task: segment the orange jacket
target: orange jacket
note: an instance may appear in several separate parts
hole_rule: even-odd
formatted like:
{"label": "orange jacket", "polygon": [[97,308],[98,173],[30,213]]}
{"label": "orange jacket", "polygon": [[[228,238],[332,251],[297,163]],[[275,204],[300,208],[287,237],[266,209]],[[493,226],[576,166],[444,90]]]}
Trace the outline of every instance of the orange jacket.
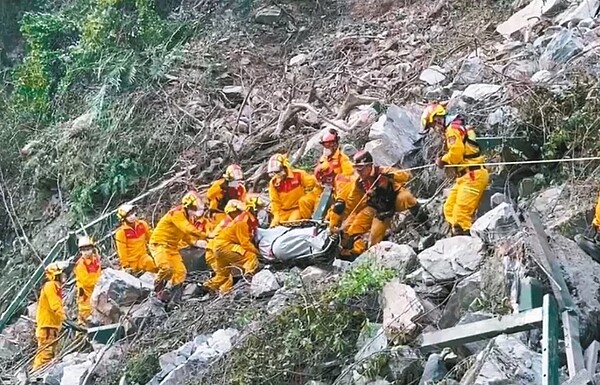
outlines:
{"label": "orange jacket", "polygon": [[150,238],[150,244],[164,245],[172,249],[176,250],[182,240],[191,244],[194,238],[201,239],[204,235],[203,231],[197,228],[191,223],[186,214],[185,209],[181,206],[172,209],[160,219]]}
{"label": "orange jacket", "polygon": [[214,248],[217,249],[227,245],[233,246],[233,251],[243,255],[247,252],[259,254],[257,247],[253,243],[255,233],[258,227],[258,221],[249,211],[244,211],[235,218],[223,228],[221,230],[216,236],[213,243]]}
{"label": "orange jacket", "polygon": [[62,287],[60,282],[56,281],[48,281],[44,283],[40,292],[40,296],[36,312],[36,333],[43,328],[52,328],[61,329],[63,321],[66,319],[66,314],[63,307],[62,292]]}
{"label": "orange jacket", "polygon": [[302,170],[296,169],[292,169],[288,174],[286,178],[282,180],[278,177],[272,178],[269,184],[269,195],[271,203],[271,209],[273,216],[273,222],[279,223],[278,217],[280,216],[281,211],[293,210],[299,208],[299,201],[307,192],[311,192],[316,187],[316,181],[314,177]]}
{"label": "orange jacket", "polygon": [[315,168],[314,173],[315,178],[322,184],[333,184],[337,176],[342,175],[348,178],[352,176],[354,171],[352,163],[347,155],[342,152],[338,149],[335,153],[330,156],[323,155],[320,159],[319,162]]}
{"label": "orange jacket", "polygon": [[246,190],[243,184],[236,188],[228,187],[227,182],[223,177],[211,184],[206,194],[207,198],[209,201],[209,209],[214,211],[223,212],[225,206],[229,200],[236,199],[241,201],[245,201]]}
{"label": "orange jacket", "polygon": [[138,220],[132,225],[125,222],[118,228],[115,234],[115,239],[117,252],[121,266],[125,268],[133,266],[137,266],[137,262],[146,255],[148,255],[147,245],[150,239],[151,233],[150,227],[146,221],[142,220]]}
{"label": "orange jacket", "polygon": [[373,174],[368,180],[357,179],[353,185],[346,202],[346,206],[355,208],[355,213],[367,206],[371,206],[379,212],[383,212],[390,211],[395,209],[395,200],[398,193],[411,178],[410,172],[390,167],[381,167],[375,166]]}

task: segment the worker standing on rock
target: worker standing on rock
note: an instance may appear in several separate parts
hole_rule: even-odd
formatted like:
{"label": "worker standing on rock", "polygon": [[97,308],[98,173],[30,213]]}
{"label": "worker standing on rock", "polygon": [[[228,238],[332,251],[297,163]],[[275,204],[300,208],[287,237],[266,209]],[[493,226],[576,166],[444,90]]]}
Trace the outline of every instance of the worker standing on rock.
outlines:
{"label": "worker standing on rock", "polygon": [[137,218],[134,205],[124,204],[117,209],[117,216],[121,223],[115,234],[115,242],[120,264],[123,269],[130,269],[133,273],[146,272],[157,273],[157,268],[153,258],[149,255],[147,247],[150,240],[151,232],[149,224],[145,221]]}
{"label": "worker standing on rock", "polygon": [[456,172],[457,177],[444,204],[443,210],[446,221],[450,224],[453,235],[469,235],[473,219],[489,180],[489,171],[481,164],[485,163],[485,157],[481,154],[481,149],[476,140],[474,130],[466,128],[462,118],[457,115],[448,115],[444,106],[440,104],[432,104],[427,106],[422,116],[422,126],[426,131],[432,129],[445,135],[447,153],[435,161],[439,168],[451,168]]}
{"label": "worker standing on rock", "polygon": [[158,271],[154,289],[158,299],[164,302],[168,302],[168,292],[165,288],[169,282],[172,286],[174,303],[180,300],[182,292],[182,285],[186,277],[187,272],[179,251],[179,245],[182,240],[193,246],[201,248],[206,248],[205,233],[193,225],[196,219],[202,217],[206,211],[206,201],[195,192],[187,192],[182,199],[181,205],[172,209],[161,218],[150,238],[150,251],[158,267]]}
{"label": "worker standing on rock", "polygon": [[55,357],[59,333],[62,327],[62,323],[66,320],[66,314],[63,306],[62,293],[62,288],[65,278],[62,268],[56,263],[52,263],[45,268],[45,275],[46,281],[43,285],[39,297],[36,314],[36,337],[38,345],[37,351],[33,363],[33,370],[37,369],[49,362]]}
{"label": "worker standing on rock", "polygon": [[101,262],[97,252],[95,243],[89,236],[84,236],[78,239],[78,246],[80,253],[74,269],[74,274],[76,279],[78,310],[78,320],[81,325],[86,326],[90,318],[92,310],[91,301],[91,297],[94,289],[101,275]]}
{"label": "worker standing on rock", "polygon": [[273,217],[271,223],[271,227],[278,226],[281,222],[294,221],[311,218],[316,199],[313,194],[316,184],[315,178],[302,170],[292,168],[289,161],[285,155],[281,154],[275,154],[269,160],[267,170],[271,179],[269,183],[269,196],[271,203],[271,210]]}
{"label": "worker standing on rock", "polygon": [[218,233],[214,241],[215,256],[217,264],[217,269],[215,277],[208,281],[205,286],[213,290],[222,293],[227,293],[233,288],[233,269],[238,268],[246,275],[253,274],[258,267],[258,259],[259,251],[253,242],[255,233],[258,227],[258,222],[256,214],[260,207],[264,207],[264,202],[257,196],[252,196],[247,198],[246,205],[240,201],[232,200],[227,204],[231,206],[229,210],[230,214],[234,219]]}
{"label": "worker standing on rock", "polygon": [[[354,157],[354,167],[358,174],[358,178],[349,195],[348,202],[351,207],[355,207],[354,212],[346,221],[342,230],[345,238],[343,242],[346,246],[343,254],[347,256],[358,256],[369,247],[383,241],[386,231],[390,228],[392,219],[395,213],[408,210],[419,223],[425,223],[428,218],[426,212],[421,208],[416,199],[404,186],[410,180],[411,176],[409,172],[389,167],[383,167],[374,165],[372,154],[365,150],[361,150]],[[362,239],[363,235],[371,232],[368,244]]]}
{"label": "worker standing on rock", "polygon": [[218,269],[217,262],[214,251],[215,239],[222,229],[226,227],[235,217],[239,213],[237,209],[237,204],[235,203],[239,200],[233,200],[232,204],[227,204],[224,209],[226,216],[208,233],[207,238],[207,244],[205,256],[205,260],[207,264],[215,274]]}
{"label": "worker standing on rock", "polygon": [[209,211],[210,215],[214,216],[214,223],[217,224],[225,217],[224,208],[229,200],[234,199],[244,201],[246,193],[246,189],[244,185],[244,177],[243,172],[240,166],[235,164],[227,167],[222,178],[212,183],[206,193],[209,203]]}

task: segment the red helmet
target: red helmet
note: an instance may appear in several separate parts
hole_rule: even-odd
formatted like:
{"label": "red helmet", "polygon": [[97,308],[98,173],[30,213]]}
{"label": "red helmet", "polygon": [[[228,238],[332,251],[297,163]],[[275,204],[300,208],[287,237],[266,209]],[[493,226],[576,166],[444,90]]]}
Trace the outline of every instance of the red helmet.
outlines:
{"label": "red helmet", "polygon": [[336,144],[339,143],[339,135],[336,129],[330,129],[330,130],[322,135],[320,143],[322,146],[327,147],[334,145],[338,145]]}

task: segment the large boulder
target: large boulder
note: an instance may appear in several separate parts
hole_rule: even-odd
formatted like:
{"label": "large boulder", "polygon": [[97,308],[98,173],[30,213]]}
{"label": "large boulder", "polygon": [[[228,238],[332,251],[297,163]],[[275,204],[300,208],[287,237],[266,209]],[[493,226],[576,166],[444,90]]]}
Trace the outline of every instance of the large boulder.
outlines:
{"label": "large boulder", "polygon": [[353,266],[357,266],[363,263],[373,262],[383,267],[395,270],[401,275],[411,272],[417,264],[417,255],[412,247],[404,244],[400,245],[393,242],[383,241],[371,247],[353,262]]}
{"label": "large boulder", "polygon": [[389,106],[385,115],[381,116],[377,122],[372,125],[369,134],[370,141],[364,147],[372,153],[375,163],[384,166],[393,166],[402,162],[406,156],[417,148],[415,144],[420,138],[420,116],[422,108],[417,106],[403,107],[399,107],[395,105]]}
{"label": "large boulder", "polygon": [[420,264],[424,271],[423,278],[425,281],[435,283],[449,281],[469,275],[478,270],[481,261],[484,255],[484,245],[482,241],[476,238],[468,236],[458,236],[450,238],[443,239],[436,242],[434,246],[423,251],[417,257]]}
{"label": "large boulder", "polygon": [[122,314],[124,309],[147,297],[152,290],[152,286],[129,274],[122,270],[116,270],[109,268],[102,270],[102,274],[92,294],[91,301],[93,309],[93,319],[100,320],[105,324],[118,322],[119,318]]}
{"label": "large boulder", "polygon": [[597,12],[600,7],[600,0],[584,0],[578,3],[574,3],[564,12],[557,16],[557,23],[561,25],[566,25],[570,23],[579,23],[581,20],[592,19],[597,15]]}
{"label": "large boulder", "polygon": [[401,343],[409,341],[416,336],[420,329],[419,319],[426,313],[425,305],[421,302],[414,289],[405,284],[401,283],[399,279],[394,279],[383,287],[380,300],[383,311],[383,326],[386,336],[391,340],[401,339]]}
{"label": "large boulder", "polygon": [[582,51],[584,47],[584,44],[581,38],[577,36],[573,30],[563,29],[555,35],[549,43],[539,59],[541,69],[552,70],[567,63],[570,59]]}
{"label": "large boulder", "polygon": [[564,0],[534,0],[524,8],[514,14],[506,21],[497,26],[496,31],[506,37],[513,35],[514,33],[533,26],[540,22],[542,20],[542,16],[547,16],[555,12],[564,6]]}
{"label": "large boulder", "polygon": [[471,304],[480,294],[481,274],[478,272],[462,280],[456,284],[447,301],[440,320],[439,325],[440,328],[448,328],[456,325],[456,324],[469,308]]}
{"label": "large boulder", "polygon": [[513,336],[502,335],[495,338],[491,346],[485,352],[481,352],[477,357],[477,361],[465,375],[465,377],[474,377],[473,385],[485,385],[508,384],[515,385],[538,384],[542,384],[542,358],[541,354],[530,350],[517,338]]}
{"label": "large boulder", "polygon": [[512,205],[508,203],[502,203],[479,218],[475,222],[472,226],[470,231],[472,236],[476,237],[487,243],[492,243],[499,240],[514,235],[519,229],[521,223]]}

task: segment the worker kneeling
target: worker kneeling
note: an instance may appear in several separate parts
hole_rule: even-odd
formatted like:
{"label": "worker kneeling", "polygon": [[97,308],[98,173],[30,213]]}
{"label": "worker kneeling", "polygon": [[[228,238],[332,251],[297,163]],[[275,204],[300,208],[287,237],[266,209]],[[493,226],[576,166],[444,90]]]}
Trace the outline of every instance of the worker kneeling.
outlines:
{"label": "worker kneeling", "polygon": [[101,275],[101,262],[94,242],[89,236],[84,236],[78,239],[78,245],[80,253],[74,269],[74,273],[76,280],[78,311],[78,322],[82,325],[87,325],[91,315],[92,310],[91,301],[91,297],[94,289]]}
{"label": "worker kneeling", "polygon": [[164,302],[169,301],[169,291],[166,284],[170,284],[173,292],[173,302],[178,302],[182,294],[182,285],[186,277],[187,272],[179,251],[179,243],[183,240],[193,247],[206,248],[206,241],[202,239],[206,234],[193,225],[196,219],[203,216],[206,210],[206,201],[194,192],[187,192],[182,199],[182,204],[172,209],[161,218],[150,238],[150,251],[158,267],[158,271],[154,289],[158,299]]}
{"label": "worker kneeling", "polygon": [[33,365],[34,370],[39,368],[52,360],[55,356],[59,333],[62,327],[62,323],[66,320],[66,314],[63,306],[62,293],[62,289],[65,279],[65,275],[61,266],[57,262],[49,264],[45,269],[45,281],[40,292],[36,314],[36,337],[38,346]]}
{"label": "worker kneeling", "polygon": [[292,168],[289,161],[285,155],[281,154],[275,154],[269,160],[267,170],[271,179],[269,185],[269,194],[271,210],[273,217],[271,223],[271,227],[277,226],[283,222],[294,221],[311,218],[316,199],[313,191],[316,185],[316,181],[314,177],[302,170]]}
{"label": "worker kneeling", "polygon": [[432,104],[427,107],[422,116],[422,127],[427,131],[432,128],[445,136],[447,152],[435,162],[439,168],[451,168],[456,172],[457,178],[451,189],[443,208],[444,217],[451,227],[453,235],[469,235],[474,215],[479,205],[489,181],[489,171],[481,164],[485,163],[485,159],[478,144],[475,139],[475,131],[466,128],[461,117],[457,115],[453,116],[448,115],[445,108],[440,104]]}
{"label": "worker kneeling", "polygon": [[121,268],[130,270],[134,273],[145,272],[157,273],[157,268],[153,258],[148,253],[147,246],[150,240],[151,232],[149,224],[145,221],[137,218],[135,207],[129,204],[123,204],[117,210],[117,216],[121,223],[115,234],[115,242]]}
{"label": "worker kneeling", "polygon": [[217,266],[216,274],[205,286],[221,293],[228,293],[233,288],[233,269],[241,269],[244,275],[254,274],[258,267],[258,259],[259,251],[253,242],[255,233],[258,227],[257,212],[264,204],[258,196],[249,196],[245,205],[242,201],[232,200],[228,203],[226,210],[233,219],[219,233],[214,240],[214,250]]}
{"label": "worker kneeling", "polygon": [[[344,224],[343,228],[345,249],[342,253],[346,256],[357,256],[366,250],[367,246],[375,245],[383,240],[386,232],[390,228],[392,219],[395,213],[409,210],[413,217],[420,223],[425,223],[428,219],[425,211],[421,209],[416,199],[404,186],[412,176],[409,172],[389,167],[374,166],[372,156],[367,150],[363,150],[354,155],[354,167],[358,174],[358,178],[351,191],[348,199],[351,206],[355,208],[355,213],[350,216]],[[368,245],[361,236],[370,232]],[[338,204],[334,208],[341,212],[344,208]]]}

